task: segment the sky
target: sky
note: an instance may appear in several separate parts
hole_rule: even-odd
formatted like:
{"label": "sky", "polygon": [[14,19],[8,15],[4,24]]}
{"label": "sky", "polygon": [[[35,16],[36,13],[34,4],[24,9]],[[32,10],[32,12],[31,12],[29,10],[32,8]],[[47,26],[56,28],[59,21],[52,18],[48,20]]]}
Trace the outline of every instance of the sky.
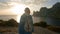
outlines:
{"label": "sky", "polygon": [[[0,15],[15,15],[25,13],[21,11],[25,11],[21,9],[24,9],[25,7],[29,7],[31,11],[31,15],[33,12],[33,11],[37,11],[40,10],[41,7],[45,7],[49,8],[53,6],[56,2],[60,2],[60,0],[0,0]],[[20,7],[19,8],[19,6],[20,6]]]}

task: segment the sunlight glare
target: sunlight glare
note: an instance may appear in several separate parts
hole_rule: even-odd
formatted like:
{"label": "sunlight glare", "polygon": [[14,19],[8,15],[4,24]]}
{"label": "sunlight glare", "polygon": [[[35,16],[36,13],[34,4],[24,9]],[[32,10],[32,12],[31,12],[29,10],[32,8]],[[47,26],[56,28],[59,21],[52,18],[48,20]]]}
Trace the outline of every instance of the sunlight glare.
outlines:
{"label": "sunlight glare", "polygon": [[20,21],[21,15],[17,15],[17,22],[20,23]]}
{"label": "sunlight glare", "polygon": [[22,15],[24,12],[25,7],[26,9],[26,5],[22,4],[14,3],[12,8],[11,9],[12,12],[18,15]]}

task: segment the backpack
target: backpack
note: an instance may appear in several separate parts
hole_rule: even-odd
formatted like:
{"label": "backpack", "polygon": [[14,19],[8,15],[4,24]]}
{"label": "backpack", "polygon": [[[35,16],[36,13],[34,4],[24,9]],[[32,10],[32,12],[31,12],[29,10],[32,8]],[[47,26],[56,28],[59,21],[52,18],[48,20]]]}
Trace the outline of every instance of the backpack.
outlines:
{"label": "backpack", "polygon": [[30,21],[28,18],[28,16],[24,26],[24,30],[27,32],[32,32],[32,29]]}

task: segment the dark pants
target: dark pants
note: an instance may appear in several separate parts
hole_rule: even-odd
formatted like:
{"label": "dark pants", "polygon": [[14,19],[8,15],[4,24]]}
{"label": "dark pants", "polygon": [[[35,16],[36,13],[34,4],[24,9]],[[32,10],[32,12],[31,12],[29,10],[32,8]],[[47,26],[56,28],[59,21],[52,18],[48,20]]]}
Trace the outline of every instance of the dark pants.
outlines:
{"label": "dark pants", "polygon": [[32,34],[32,32],[26,32],[23,34]]}
{"label": "dark pants", "polygon": [[21,32],[18,34],[32,34],[32,32]]}

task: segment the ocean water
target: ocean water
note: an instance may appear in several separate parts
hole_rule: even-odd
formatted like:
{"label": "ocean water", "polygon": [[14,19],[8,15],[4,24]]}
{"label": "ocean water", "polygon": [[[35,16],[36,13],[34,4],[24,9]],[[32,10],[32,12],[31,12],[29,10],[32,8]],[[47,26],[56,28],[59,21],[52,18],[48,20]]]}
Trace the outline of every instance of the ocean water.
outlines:
{"label": "ocean water", "polygon": [[60,18],[49,17],[48,16],[46,20],[47,24],[55,26],[60,26]]}
{"label": "ocean water", "polygon": [[42,21],[45,21],[45,18],[43,17],[34,17],[33,15],[33,21],[34,23],[38,23]]}
{"label": "ocean water", "polygon": [[56,18],[52,17],[54,18],[50,17],[45,18],[41,17],[33,17],[33,22],[36,23],[40,22],[41,21],[47,21],[45,22],[49,25],[56,26],[60,26],[60,18]]}
{"label": "ocean water", "polygon": [[17,15],[0,15],[0,20],[8,21],[9,19],[13,19],[17,20]]}

